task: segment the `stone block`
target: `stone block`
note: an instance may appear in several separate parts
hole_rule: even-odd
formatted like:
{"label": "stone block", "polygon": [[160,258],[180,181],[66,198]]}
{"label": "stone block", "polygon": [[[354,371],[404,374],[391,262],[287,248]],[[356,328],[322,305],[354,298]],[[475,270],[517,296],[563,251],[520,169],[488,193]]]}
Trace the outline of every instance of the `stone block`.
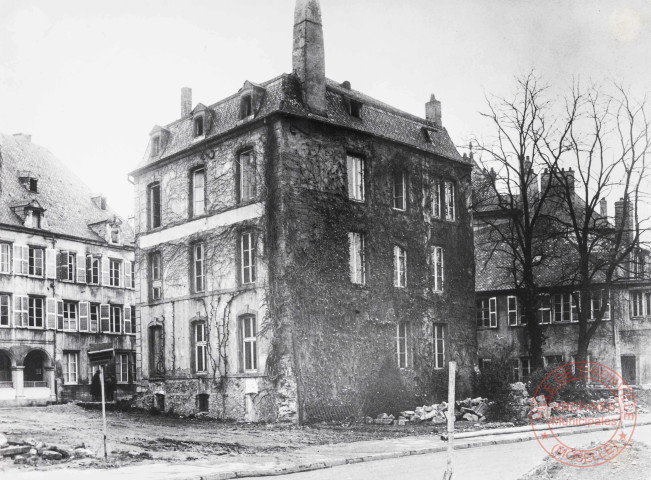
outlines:
{"label": "stone block", "polygon": [[42,455],[42,458],[46,460],[50,460],[57,461],[62,459],[63,457],[61,453],[57,451],[51,450],[45,450]]}
{"label": "stone block", "polygon": [[20,445],[18,446],[11,446],[4,448],[0,449],[0,456],[10,456],[22,454],[25,454],[29,452],[32,446],[26,445]]}

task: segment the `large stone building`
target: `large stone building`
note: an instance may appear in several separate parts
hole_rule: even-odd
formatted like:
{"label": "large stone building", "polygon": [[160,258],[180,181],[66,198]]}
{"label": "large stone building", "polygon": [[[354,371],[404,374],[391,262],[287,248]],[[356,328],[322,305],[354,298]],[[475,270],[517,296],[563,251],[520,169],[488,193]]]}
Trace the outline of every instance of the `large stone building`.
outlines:
{"label": "large stone building", "polygon": [[408,385],[445,367],[451,358],[460,361],[462,386],[467,389],[475,355],[472,231],[467,205],[472,164],[457,151],[441,122],[441,104],[432,96],[425,106],[426,118],[416,117],[353,90],[349,82],[338,83],[326,78],[320,7],[318,0],[297,0],[294,23],[293,72],[262,83],[245,82],[237,93],[212,105],[192,104],[190,89],[182,89],[180,120],[153,128],[144,160],[132,174],[136,188],[136,259],[138,366],[143,405],[180,413],[208,411],[215,416],[248,420],[307,419],[336,406],[363,409],[364,391],[388,363],[394,363]]}
{"label": "large stone building", "polygon": [[76,399],[90,399],[91,368],[86,355],[91,344],[112,342],[117,355],[107,371],[116,378],[118,396],[131,396],[134,391],[135,343],[133,317],[133,233],[131,227],[109,210],[103,197],[93,195],[82,182],[47,150],[31,142],[30,135],[0,135],[0,405],[28,405]]}
{"label": "large stone building", "polygon": [[[494,248],[494,243],[502,241],[500,236],[492,235],[495,229],[509,222],[509,217],[519,212],[498,206],[494,201],[476,201],[478,207],[474,215],[476,271],[476,305],[478,360],[480,369],[485,362],[510,358],[513,380],[526,380],[532,370],[528,336],[520,302],[514,282],[517,268],[509,248]],[[619,266],[610,288],[602,284],[604,276],[595,272],[593,289],[595,293],[590,306],[590,319],[595,319],[603,301],[608,301],[603,318],[590,342],[587,359],[620,371],[624,379],[631,385],[651,386],[651,352],[648,347],[651,340],[651,275],[648,268],[650,258],[647,251],[636,247],[630,259]],[[534,271],[539,293],[538,321],[541,325],[544,337],[543,358],[545,366],[573,362],[577,356],[579,330],[577,302],[580,298],[577,283],[570,281],[575,275],[576,250],[560,236],[551,249],[555,253],[540,262]],[[623,199],[614,203],[614,216],[608,216],[607,202],[602,198],[595,228],[600,224],[613,226],[626,225],[621,231],[626,235],[633,231],[632,212],[627,221],[624,217]],[[550,194],[547,203],[555,209],[554,217],[564,214],[564,201]],[[541,174],[541,186],[555,180],[548,170]],[[488,172],[475,172],[475,184],[480,186],[481,177]],[[580,208],[582,200],[576,196],[575,208]],[[573,171],[566,172],[573,184]],[[587,328],[592,328],[593,320],[589,320]]]}

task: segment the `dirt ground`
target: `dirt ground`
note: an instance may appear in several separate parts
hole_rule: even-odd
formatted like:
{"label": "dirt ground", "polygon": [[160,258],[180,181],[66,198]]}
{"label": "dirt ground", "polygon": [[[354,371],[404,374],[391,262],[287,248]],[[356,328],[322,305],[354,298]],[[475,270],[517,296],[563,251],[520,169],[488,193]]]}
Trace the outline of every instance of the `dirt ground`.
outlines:
{"label": "dirt ground", "polygon": [[[74,448],[82,444],[96,453],[96,458],[87,458],[51,463],[41,460],[36,467],[89,467],[120,466],[137,462],[164,460],[169,462],[207,459],[216,455],[272,455],[307,446],[389,438],[411,435],[432,435],[441,432],[444,426],[428,424],[404,426],[354,424],[350,425],[322,424],[299,427],[289,424],[250,424],[222,422],[205,418],[183,418],[152,414],[140,411],[107,411],[107,440],[109,456],[108,466],[102,461],[103,450],[101,410],[88,410],[73,404],[42,407],[0,409],[0,433],[4,433],[10,442],[32,439],[50,446]],[[12,468],[14,462],[8,457],[0,459],[0,468]],[[16,469],[33,467],[16,465]]]}
{"label": "dirt ground", "polygon": [[538,480],[542,479],[555,480],[602,480],[625,479],[651,479],[651,458],[648,454],[650,448],[646,444],[638,441],[632,440],[620,454],[612,460],[596,467],[590,467],[580,468],[563,464],[549,457],[538,467],[518,480]]}

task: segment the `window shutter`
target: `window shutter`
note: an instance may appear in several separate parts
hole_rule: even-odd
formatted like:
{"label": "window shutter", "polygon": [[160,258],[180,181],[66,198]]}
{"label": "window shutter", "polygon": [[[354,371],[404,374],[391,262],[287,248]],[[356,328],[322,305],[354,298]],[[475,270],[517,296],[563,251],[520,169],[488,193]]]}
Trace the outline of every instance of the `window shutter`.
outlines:
{"label": "window shutter", "polygon": [[102,285],[108,286],[110,282],[110,262],[108,257],[104,256],[102,256],[101,261],[101,279]]}
{"label": "window shutter", "polygon": [[85,255],[81,254],[78,254],[76,260],[76,281],[79,283],[86,283],[86,266],[84,261]]}
{"label": "window shutter", "polygon": [[126,262],[124,261],[120,261],[119,264],[119,273],[118,277],[119,285],[117,286],[121,287],[126,288],[125,279],[125,266]]}
{"label": "window shutter", "polygon": [[19,327],[23,326],[23,299],[27,300],[27,297],[22,295],[14,295],[14,326]]}
{"label": "window shutter", "polygon": [[57,253],[56,255],[56,250],[51,248],[47,248],[45,253],[46,255],[46,263],[45,267],[46,273],[46,277],[52,279],[56,279],[56,270],[57,266],[56,261]]}
{"label": "window shutter", "polygon": [[63,330],[63,301],[61,300],[56,300],[57,310],[57,329],[59,330]]}
{"label": "window shutter", "polygon": [[19,275],[23,275],[27,273],[23,269],[22,257],[23,251],[23,246],[15,244],[13,246],[13,253],[14,267],[13,265],[14,274]]}
{"label": "window shutter", "polygon": [[51,297],[46,299],[46,329],[56,330],[57,326],[57,300]]}
{"label": "window shutter", "polygon": [[67,276],[68,275],[64,276],[63,267],[64,269],[63,264],[68,262],[64,262],[64,257],[67,256],[67,252],[61,251],[56,256],[56,277],[59,281],[67,277]]}
{"label": "window shutter", "polygon": [[496,297],[493,297],[489,299],[489,309],[490,327],[497,327],[497,314]]}
{"label": "window shutter", "polygon": [[130,305],[125,305],[124,308],[124,312],[123,316],[124,322],[123,331],[126,335],[132,333],[132,326],[131,309]]}
{"label": "window shutter", "polygon": [[110,328],[110,306],[107,304],[100,304],[100,332],[109,332]]}
{"label": "window shutter", "polygon": [[124,262],[124,269],[125,279],[124,288],[126,288],[130,289],[132,284],[132,275],[131,270],[132,266],[132,262]]}
{"label": "window shutter", "polygon": [[79,327],[79,331],[88,331],[89,319],[89,302],[79,302],[78,307]]}

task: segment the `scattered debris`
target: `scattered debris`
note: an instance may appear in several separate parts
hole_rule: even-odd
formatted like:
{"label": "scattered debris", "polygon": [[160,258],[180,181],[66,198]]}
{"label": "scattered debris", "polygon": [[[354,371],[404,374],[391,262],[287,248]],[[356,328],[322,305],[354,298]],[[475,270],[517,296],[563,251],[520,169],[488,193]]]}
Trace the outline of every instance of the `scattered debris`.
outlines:
{"label": "scattered debris", "polygon": [[47,445],[43,442],[28,438],[16,442],[8,440],[4,434],[0,434],[0,457],[12,457],[15,464],[21,464],[35,466],[44,461],[49,463],[56,462],[64,462],[74,458],[84,458],[95,457],[95,453],[90,449],[86,448],[84,442],[73,449],[54,445]]}

